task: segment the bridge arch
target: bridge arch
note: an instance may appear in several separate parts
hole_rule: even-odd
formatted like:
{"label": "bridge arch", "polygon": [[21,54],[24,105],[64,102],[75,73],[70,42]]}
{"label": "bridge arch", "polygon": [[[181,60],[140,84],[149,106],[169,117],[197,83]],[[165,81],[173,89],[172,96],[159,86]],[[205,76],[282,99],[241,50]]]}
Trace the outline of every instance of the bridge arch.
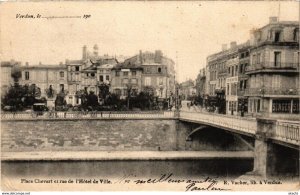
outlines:
{"label": "bridge arch", "polygon": [[192,141],[192,135],[195,134],[195,133],[207,128],[209,127],[207,126],[204,125],[200,126],[192,130],[186,137],[186,141]]}

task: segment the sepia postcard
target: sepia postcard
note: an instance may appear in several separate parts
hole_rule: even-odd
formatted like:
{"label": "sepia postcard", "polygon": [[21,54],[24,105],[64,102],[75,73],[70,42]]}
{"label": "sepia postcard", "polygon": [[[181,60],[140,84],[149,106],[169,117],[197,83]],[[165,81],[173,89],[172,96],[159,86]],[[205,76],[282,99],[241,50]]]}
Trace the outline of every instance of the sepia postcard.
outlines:
{"label": "sepia postcard", "polygon": [[299,159],[300,137],[299,102],[300,94],[299,83],[299,1],[16,1],[0,3],[1,121],[1,194],[26,194],[49,191],[54,192],[122,192],[129,191],[216,192],[247,191],[258,192],[283,191],[290,195],[299,195]]}

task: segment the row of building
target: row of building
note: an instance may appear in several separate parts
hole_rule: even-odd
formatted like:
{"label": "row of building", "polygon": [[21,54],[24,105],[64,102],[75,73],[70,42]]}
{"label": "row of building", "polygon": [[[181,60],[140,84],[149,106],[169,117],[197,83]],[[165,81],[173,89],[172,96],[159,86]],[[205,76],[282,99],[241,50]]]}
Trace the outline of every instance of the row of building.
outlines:
{"label": "row of building", "polygon": [[254,115],[265,115],[277,117],[286,117],[291,118],[299,114],[299,32],[299,21],[278,21],[278,17],[270,17],[269,24],[253,31],[249,40],[241,45],[231,41],[229,49],[226,45],[222,45],[222,50],[207,57],[207,62],[206,67],[200,70],[196,83],[197,94],[206,98],[209,97],[223,98],[226,102],[226,114],[232,114],[237,115],[244,112]]}
{"label": "row of building", "polygon": [[92,91],[97,95],[100,89],[100,85],[105,84],[109,85],[110,92],[118,95],[122,98],[126,98],[129,87],[132,96],[142,91],[146,87],[151,87],[155,96],[162,100],[170,97],[175,91],[175,78],[174,61],[164,56],[160,49],[153,52],[144,52],[140,51],[139,54],[129,58],[122,56],[118,56],[98,55],[98,46],[94,45],[92,53],[88,51],[85,45],[82,50],[82,58],[79,60],[67,60],[63,63],[56,65],[45,65],[41,64],[35,65],[30,65],[27,63],[22,66],[20,62],[10,61],[1,63],[1,86],[3,94],[14,82],[11,73],[17,67],[21,72],[21,77],[18,83],[22,85],[28,84],[29,85],[34,84],[41,89],[41,97],[48,99],[54,99],[55,95],[50,97],[47,93],[50,88],[56,94],[63,91],[67,94],[66,99],[67,104],[77,105],[82,102],[75,93],[81,90]]}

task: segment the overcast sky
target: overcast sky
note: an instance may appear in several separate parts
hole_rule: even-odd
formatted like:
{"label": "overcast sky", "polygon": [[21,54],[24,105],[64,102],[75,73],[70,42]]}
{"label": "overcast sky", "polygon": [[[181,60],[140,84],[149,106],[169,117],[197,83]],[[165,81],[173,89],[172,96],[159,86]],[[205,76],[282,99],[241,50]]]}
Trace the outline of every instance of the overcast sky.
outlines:
{"label": "overcast sky", "polygon": [[[129,2],[81,2],[13,3],[1,3],[0,8],[0,41],[2,60],[8,60],[13,59],[34,64],[41,62],[45,64],[56,64],[67,59],[80,59],[82,55],[82,46],[86,45],[91,51],[94,44],[98,44],[100,54],[133,56],[141,50],[153,51],[159,49],[166,55],[177,62],[177,77],[180,82],[190,78],[195,79],[200,69],[205,66],[207,56],[220,50],[222,44],[234,41],[240,43],[248,41],[251,29],[258,28],[267,24],[270,16],[280,16],[280,20],[299,20],[299,5],[296,1],[284,2],[268,2],[264,1],[256,2],[219,2],[215,1],[209,2],[202,1],[198,2],[180,2],[176,1],[160,2]],[[69,19],[16,19],[16,14],[28,14],[46,16],[82,16],[88,13],[92,18],[86,19],[73,18]]]}

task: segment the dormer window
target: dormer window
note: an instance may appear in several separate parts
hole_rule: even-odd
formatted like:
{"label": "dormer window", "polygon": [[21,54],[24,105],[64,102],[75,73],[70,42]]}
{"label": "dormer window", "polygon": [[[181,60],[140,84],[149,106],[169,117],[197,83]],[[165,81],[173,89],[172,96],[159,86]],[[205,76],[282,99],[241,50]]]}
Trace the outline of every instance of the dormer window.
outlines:
{"label": "dormer window", "polygon": [[281,31],[275,31],[274,36],[274,42],[280,42],[281,35]]}

